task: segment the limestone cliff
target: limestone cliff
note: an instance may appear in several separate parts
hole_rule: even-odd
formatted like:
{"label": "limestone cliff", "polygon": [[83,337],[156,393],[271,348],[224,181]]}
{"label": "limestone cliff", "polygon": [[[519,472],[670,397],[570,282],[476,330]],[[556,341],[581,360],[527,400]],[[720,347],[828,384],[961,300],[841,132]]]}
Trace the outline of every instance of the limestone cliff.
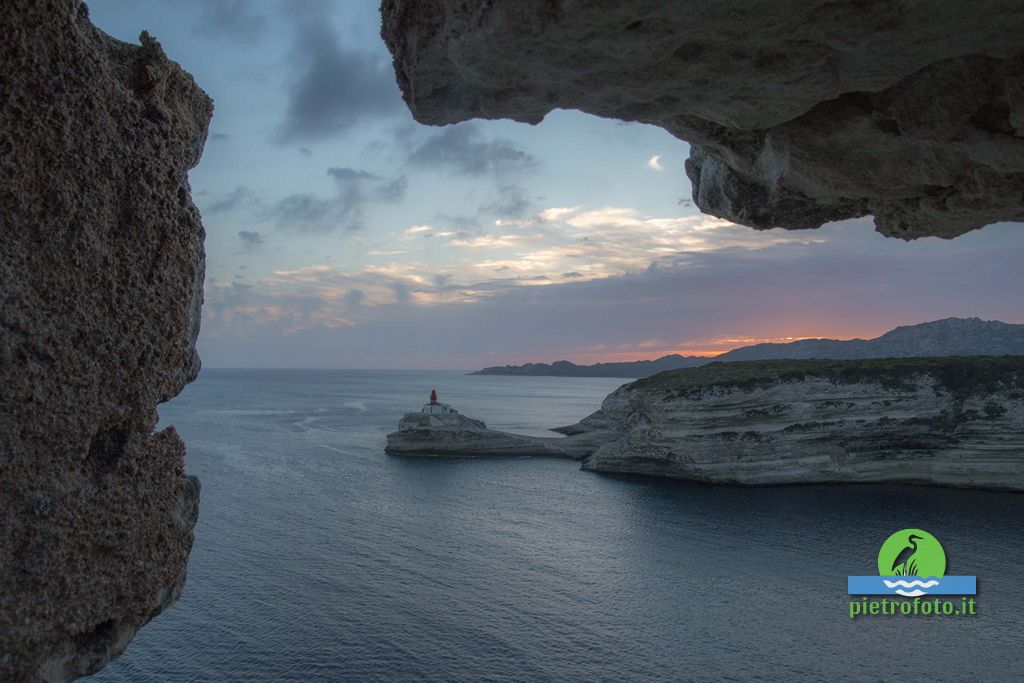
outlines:
{"label": "limestone cliff", "polygon": [[601,409],[576,425],[559,430],[578,439],[592,433],[616,433],[582,463],[585,470],[643,474],[723,483],[770,484],[821,482],[897,482],[1024,490],[1024,356],[994,357],[826,361],[816,360],[719,363],[664,373],[623,386],[607,397]]}
{"label": "limestone cliff", "polygon": [[412,114],[421,123],[446,124],[474,118],[508,118],[536,124],[555,108],[577,109],[600,116],[657,125],[693,145],[685,170],[692,182],[694,201],[703,211],[758,228],[814,228],[828,221],[873,214],[880,233],[909,239],[927,235],[951,237],[999,220],[1024,220],[1024,4],[1013,0],[980,0],[976,2],[834,2],[827,0],[779,3],[771,0],[668,2],[649,0],[573,2],[554,0],[467,3],[462,0],[382,0],[382,35],[393,55],[397,79]]}
{"label": "limestone cliff", "polygon": [[114,40],[90,24],[85,5],[75,0],[7,0],[0,4],[0,339],[0,681],[65,680],[97,670],[126,647],[138,628],[175,601],[182,589],[198,504],[198,481],[183,472],[184,444],[172,428],[154,434],[157,404],[176,395],[199,371],[195,346],[202,296],[204,231],[189,192],[187,173],[200,159],[213,104],[186,73],[167,58],[156,41],[144,34],[141,47]]}

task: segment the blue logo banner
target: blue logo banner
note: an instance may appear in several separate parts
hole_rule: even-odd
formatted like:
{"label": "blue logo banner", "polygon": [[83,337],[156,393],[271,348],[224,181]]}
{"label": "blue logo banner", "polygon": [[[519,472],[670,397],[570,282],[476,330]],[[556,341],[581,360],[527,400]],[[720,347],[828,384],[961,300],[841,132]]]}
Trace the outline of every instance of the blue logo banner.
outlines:
{"label": "blue logo banner", "polygon": [[940,578],[932,577],[925,578],[914,576],[848,576],[848,595],[898,595],[906,597],[915,597],[925,595],[976,595],[976,576],[944,576]]}

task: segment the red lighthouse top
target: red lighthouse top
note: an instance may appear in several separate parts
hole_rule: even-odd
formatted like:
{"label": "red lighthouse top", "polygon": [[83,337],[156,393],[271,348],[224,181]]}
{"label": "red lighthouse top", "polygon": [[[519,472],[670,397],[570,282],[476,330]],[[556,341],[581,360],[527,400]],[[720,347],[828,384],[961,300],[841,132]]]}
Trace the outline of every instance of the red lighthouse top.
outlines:
{"label": "red lighthouse top", "polygon": [[436,390],[432,390],[430,396],[430,403],[433,404],[437,404],[438,402],[437,394]]}

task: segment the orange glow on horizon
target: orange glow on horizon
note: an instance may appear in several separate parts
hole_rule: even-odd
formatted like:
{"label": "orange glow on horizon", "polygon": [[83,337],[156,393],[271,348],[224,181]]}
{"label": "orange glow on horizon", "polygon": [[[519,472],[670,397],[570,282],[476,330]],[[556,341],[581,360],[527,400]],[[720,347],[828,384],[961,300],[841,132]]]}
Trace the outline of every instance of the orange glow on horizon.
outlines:
{"label": "orange glow on horizon", "polygon": [[[732,335],[709,339],[691,341],[676,345],[666,342],[640,342],[627,346],[621,345],[610,348],[599,345],[588,348],[577,348],[546,354],[546,358],[531,357],[497,362],[492,365],[518,365],[533,362],[553,362],[557,360],[565,360],[581,365],[655,360],[668,355],[695,356],[711,358],[738,348],[764,343],[777,343],[781,344],[808,339],[832,339],[836,340],[869,339],[877,337],[896,326],[885,326],[884,329],[867,331],[846,329],[843,334],[830,334],[762,336]],[[818,327],[817,325],[804,323],[790,324],[778,320],[778,327],[793,329]]]}
{"label": "orange glow on horizon", "polygon": [[[630,362],[645,360],[654,360],[669,355],[675,354],[686,356],[714,357],[732,349],[726,348],[708,349],[703,347],[696,349],[668,349],[657,351],[643,350],[599,352],[594,353],[580,352],[568,352],[564,354],[555,354],[551,356],[554,360],[567,360],[580,365],[589,365],[599,363]],[[519,364],[530,362],[552,362],[550,361],[527,361],[512,363]]]}

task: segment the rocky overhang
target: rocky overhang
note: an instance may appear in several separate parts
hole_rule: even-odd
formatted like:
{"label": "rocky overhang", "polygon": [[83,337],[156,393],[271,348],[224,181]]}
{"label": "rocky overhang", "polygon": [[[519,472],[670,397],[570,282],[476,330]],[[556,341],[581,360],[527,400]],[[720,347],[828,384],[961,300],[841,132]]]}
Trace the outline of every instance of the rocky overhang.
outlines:
{"label": "rocky overhang", "polygon": [[578,109],[598,116],[657,125],[692,145],[686,168],[695,202],[704,212],[757,228],[815,228],[826,222],[871,214],[880,233],[907,239],[925,236],[952,237],[994,222],[1024,219],[1024,4],[1009,0],[966,2],[835,2],[828,0],[780,3],[769,0],[670,2],[647,0],[468,2],[461,0],[383,0],[381,33],[393,56],[397,81],[413,116],[422,123],[442,125],[478,118],[539,122],[553,109]]}

